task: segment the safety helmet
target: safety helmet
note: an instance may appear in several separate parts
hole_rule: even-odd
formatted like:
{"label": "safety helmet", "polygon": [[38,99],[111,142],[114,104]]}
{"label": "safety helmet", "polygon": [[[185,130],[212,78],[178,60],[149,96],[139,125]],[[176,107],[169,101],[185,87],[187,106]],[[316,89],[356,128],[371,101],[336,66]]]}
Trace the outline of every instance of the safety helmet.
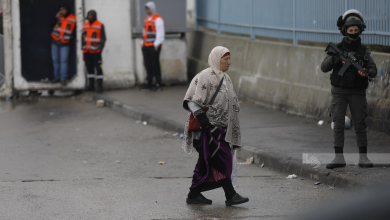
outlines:
{"label": "safety helmet", "polygon": [[358,26],[360,30],[359,34],[361,34],[364,30],[366,27],[365,23],[364,22],[363,16],[358,10],[354,9],[349,9],[351,10],[346,11],[343,15],[338,18],[337,25],[340,31],[340,33],[346,36],[346,31],[348,27],[354,26]]}

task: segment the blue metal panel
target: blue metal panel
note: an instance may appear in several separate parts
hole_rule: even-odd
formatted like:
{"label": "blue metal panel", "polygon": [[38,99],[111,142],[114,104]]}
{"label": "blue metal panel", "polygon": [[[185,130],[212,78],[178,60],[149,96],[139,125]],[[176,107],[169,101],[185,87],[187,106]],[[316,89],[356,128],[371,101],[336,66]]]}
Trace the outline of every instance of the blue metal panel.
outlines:
{"label": "blue metal panel", "polygon": [[295,45],[300,40],[318,42],[339,42],[342,38],[336,24],[339,16],[349,9],[357,9],[363,14],[367,28],[362,37],[364,43],[369,44],[377,44],[390,46],[390,0],[239,0],[197,0],[196,5],[198,25],[217,30],[219,34],[221,31],[242,34],[247,34],[254,38],[254,35],[277,38],[290,39],[294,40]]}

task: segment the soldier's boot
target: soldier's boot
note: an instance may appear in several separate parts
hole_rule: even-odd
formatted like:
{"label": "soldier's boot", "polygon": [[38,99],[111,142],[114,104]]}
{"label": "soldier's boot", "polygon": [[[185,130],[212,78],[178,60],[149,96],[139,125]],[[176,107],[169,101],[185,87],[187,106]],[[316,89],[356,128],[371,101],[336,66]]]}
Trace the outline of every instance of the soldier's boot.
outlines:
{"label": "soldier's boot", "polygon": [[97,86],[96,91],[100,93],[103,92],[103,79],[97,79]]}
{"label": "soldier's boot", "polygon": [[94,91],[95,89],[95,79],[93,78],[89,78],[88,83],[87,91]]}
{"label": "soldier's boot", "polygon": [[329,163],[326,166],[327,169],[333,169],[343,167],[347,166],[346,165],[345,159],[343,153],[343,148],[339,147],[335,147],[335,153],[336,155],[334,160],[333,160]]}
{"label": "soldier's boot", "polygon": [[359,147],[359,167],[366,168],[371,168],[373,167],[373,163],[368,159],[367,154],[367,147]]}

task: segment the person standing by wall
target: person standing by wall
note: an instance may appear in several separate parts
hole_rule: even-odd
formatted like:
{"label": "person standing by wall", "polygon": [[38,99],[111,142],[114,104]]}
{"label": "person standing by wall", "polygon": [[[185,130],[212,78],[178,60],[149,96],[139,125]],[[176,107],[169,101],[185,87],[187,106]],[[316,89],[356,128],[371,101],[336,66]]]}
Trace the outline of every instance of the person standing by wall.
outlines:
{"label": "person standing by wall", "polygon": [[[103,82],[102,59],[102,53],[106,40],[106,36],[104,26],[101,22],[97,20],[97,14],[95,10],[90,10],[87,15],[88,21],[84,23],[83,27],[82,44],[82,49],[84,54],[84,58],[88,74],[88,91],[95,91],[95,78],[96,80],[96,92],[103,92]],[[95,68],[96,70],[96,76],[95,73]]]}
{"label": "person standing by wall", "polygon": [[153,90],[152,82],[154,77],[156,82],[155,88],[156,92],[161,90],[161,74],[160,63],[159,58],[163,42],[165,38],[165,34],[164,21],[160,15],[156,11],[156,7],[154,2],[147,2],[145,6],[147,17],[144,22],[142,49],[144,61],[145,68],[147,72],[147,85],[143,86],[142,90]]}
{"label": "person standing by wall", "polygon": [[62,85],[66,85],[67,81],[68,71],[68,60],[70,47],[69,45],[75,34],[76,16],[70,12],[68,5],[64,4],[60,6],[60,9],[56,16],[54,23],[54,27],[51,34],[52,38],[52,43],[51,50],[54,69],[54,78],[51,82],[56,83],[61,82]]}
{"label": "person standing by wall", "polygon": [[354,54],[357,63],[364,68],[366,73],[356,70],[352,65],[348,67],[342,77],[338,73],[346,63],[340,59],[340,55],[337,53],[328,52],[328,55],[322,63],[320,68],[324,72],[333,71],[330,77],[332,88],[332,99],[330,109],[330,115],[334,123],[334,146],[336,157],[332,162],[325,166],[329,169],[347,166],[343,155],[345,118],[347,106],[349,106],[352,116],[352,120],[357,139],[357,145],[359,148],[359,167],[373,167],[373,163],[367,158],[367,126],[365,122],[367,115],[367,107],[366,90],[369,84],[368,77],[373,78],[377,76],[377,68],[372,55],[366,45],[362,45],[360,36],[366,27],[361,13],[356,10],[352,9],[345,12],[338,20],[337,25],[344,38],[337,46],[340,51],[345,51]]}

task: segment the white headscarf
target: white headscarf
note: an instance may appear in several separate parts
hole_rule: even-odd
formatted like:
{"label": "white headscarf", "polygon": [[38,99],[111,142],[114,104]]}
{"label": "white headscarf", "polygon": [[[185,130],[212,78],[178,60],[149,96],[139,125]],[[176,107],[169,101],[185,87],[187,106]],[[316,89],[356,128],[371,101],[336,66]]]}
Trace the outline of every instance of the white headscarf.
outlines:
{"label": "white headscarf", "polygon": [[151,2],[148,2],[144,5],[147,7],[151,10],[152,14],[152,15],[156,14],[156,6],[154,2],[150,1]]}
{"label": "white headscarf", "polygon": [[[226,53],[231,52],[225,47],[221,46],[217,46],[215,47],[214,47],[210,54],[208,59],[208,63],[212,69],[217,75],[221,80],[224,75],[224,72],[221,70],[220,65],[221,59]],[[226,87],[226,84],[225,79],[223,83]]]}

